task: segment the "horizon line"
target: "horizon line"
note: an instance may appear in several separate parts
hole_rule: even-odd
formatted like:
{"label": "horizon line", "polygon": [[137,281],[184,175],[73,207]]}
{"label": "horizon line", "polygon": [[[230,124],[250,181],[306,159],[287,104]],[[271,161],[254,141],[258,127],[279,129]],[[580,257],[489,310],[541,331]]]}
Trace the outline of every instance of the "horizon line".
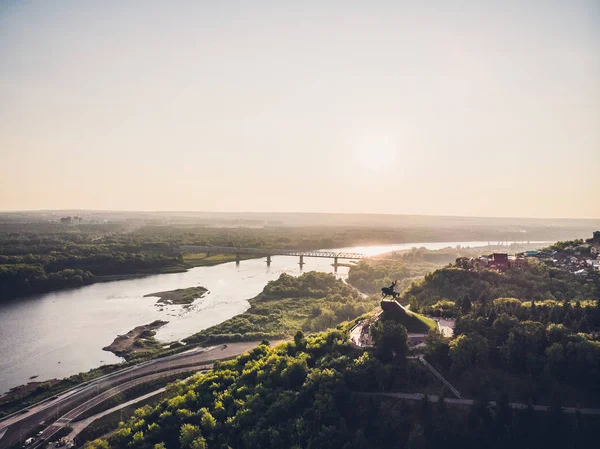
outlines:
{"label": "horizon line", "polygon": [[6,210],[0,209],[0,214],[21,213],[74,212],[126,213],[154,213],[158,214],[165,213],[194,213],[217,214],[261,214],[282,215],[287,214],[310,215],[362,215],[408,217],[449,218],[470,218],[493,219],[514,219],[545,220],[566,220],[589,221],[600,221],[600,217],[593,218],[571,217],[562,217],[500,216],[457,215],[431,214],[391,213],[355,212],[314,212],[290,211],[284,212],[262,211],[221,211],[199,210],[136,210],[114,209],[97,209],[65,208],[63,209],[34,209]]}

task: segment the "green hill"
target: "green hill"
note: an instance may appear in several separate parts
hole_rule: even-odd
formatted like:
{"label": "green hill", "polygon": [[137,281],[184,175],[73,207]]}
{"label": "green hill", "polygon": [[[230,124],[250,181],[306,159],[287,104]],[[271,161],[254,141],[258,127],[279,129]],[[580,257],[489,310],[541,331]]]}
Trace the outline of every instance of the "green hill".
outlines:
{"label": "green hill", "polygon": [[[392,308],[383,312],[380,319],[384,321],[391,320],[404,326],[409,333],[426,333],[433,329],[437,329],[437,325],[435,321],[422,315],[405,310],[399,306],[396,308]],[[388,302],[392,303],[394,302],[390,301]]]}

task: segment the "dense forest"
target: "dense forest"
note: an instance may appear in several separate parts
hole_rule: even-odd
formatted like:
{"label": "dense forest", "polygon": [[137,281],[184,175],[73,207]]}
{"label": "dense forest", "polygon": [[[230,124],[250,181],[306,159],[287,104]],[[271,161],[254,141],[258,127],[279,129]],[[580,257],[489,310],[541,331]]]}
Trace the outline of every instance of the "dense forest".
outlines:
{"label": "dense forest", "polygon": [[517,298],[523,301],[564,300],[591,300],[599,297],[600,287],[600,277],[584,278],[566,270],[549,266],[541,261],[532,261],[520,269],[512,268],[505,271],[491,270],[468,270],[455,267],[442,268],[426,275],[423,281],[414,283],[402,293],[402,301],[408,302],[416,310],[433,305],[442,299],[456,302],[466,296],[477,302],[489,302],[501,297]]}
{"label": "dense forest", "polygon": [[594,440],[598,417],[585,415],[565,415],[557,401],[548,413],[535,413],[531,407],[521,411],[510,408],[506,394],[492,407],[482,400],[477,400],[472,407],[457,407],[441,402],[434,404],[425,399],[418,401],[404,401],[369,395],[375,391],[418,391],[434,387],[435,381],[415,362],[407,359],[406,331],[392,321],[380,321],[374,333],[376,348],[372,353],[362,353],[351,348],[343,329],[306,337],[299,331],[293,341],[273,348],[263,345],[231,361],[218,363],[213,371],[172,385],[166,398],[155,406],[143,406],[106,439],[88,443],[88,448],[192,449],[211,448],[340,448],[347,449],[386,448],[482,447],[505,448],[587,447]]}

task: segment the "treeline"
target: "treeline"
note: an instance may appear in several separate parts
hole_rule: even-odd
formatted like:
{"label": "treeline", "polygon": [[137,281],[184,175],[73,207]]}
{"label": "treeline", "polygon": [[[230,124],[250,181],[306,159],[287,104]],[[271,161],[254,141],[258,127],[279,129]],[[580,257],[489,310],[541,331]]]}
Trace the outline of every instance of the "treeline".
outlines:
{"label": "treeline", "polygon": [[310,298],[316,298],[338,294],[344,296],[353,296],[358,294],[355,290],[341,281],[331,274],[312,271],[298,276],[293,276],[283,273],[277,280],[268,282],[259,298],[266,299],[297,298],[301,297]]}
{"label": "treeline", "polygon": [[342,322],[359,316],[374,309],[378,302],[378,298],[365,298],[357,291],[332,275],[313,271],[294,277],[284,273],[277,280],[269,282],[258,296],[250,300],[251,307],[247,311],[219,324],[204,330],[185,339],[189,343],[211,344],[236,341],[253,341],[265,339],[279,339],[291,336],[299,330],[308,331],[321,331],[335,326]]}
{"label": "treeline", "polygon": [[595,340],[591,335],[567,328],[562,324],[545,324],[539,321],[521,320],[507,312],[497,314],[478,307],[474,310],[457,318],[454,338],[449,341],[431,335],[428,347],[428,359],[448,376],[467,395],[485,395],[496,398],[500,391],[507,389],[513,398],[523,401],[531,400],[540,403],[548,403],[554,395],[561,396],[562,400],[572,405],[581,404],[596,406],[600,403],[600,386],[597,381],[600,375],[600,342]]}
{"label": "treeline", "polygon": [[[482,304],[492,315],[498,315],[506,312],[521,321],[536,321],[546,324],[562,324],[567,328],[575,331],[588,333],[592,329],[600,326],[600,310],[597,306],[597,302],[593,300],[568,300],[560,302],[555,300],[535,301],[524,301],[514,298],[498,298],[489,303]],[[452,318],[470,311],[473,303],[467,294],[463,299],[457,302],[445,300],[439,301],[431,306],[426,306],[422,308],[423,313],[438,317]]]}
{"label": "treeline", "polygon": [[293,342],[273,348],[263,345],[231,361],[216,363],[214,370],[168,387],[166,398],[156,405],[139,408],[131,418],[105,439],[88,443],[88,449],[130,448],[147,449],[260,448],[330,448],[351,449],[460,447],[467,448],[506,448],[588,447],[594,441],[598,417],[581,415],[571,418],[564,415],[557,404],[550,413],[535,413],[531,407],[521,411],[512,410],[505,395],[494,409],[480,400],[471,408],[450,408],[443,401],[435,405],[427,401],[403,401],[362,394],[358,392],[407,388],[418,390],[427,386],[429,379],[420,364],[407,360],[406,331],[392,322],[380,322],[376,331],[375,353],[361,353],[352,349],[345,334],[337,330],[306,337],[301,333],[296,334]]}
{"label": "treeline", "polygon": [[348,283],[364,292],[371,293],[379,293],[382,287],[388,287],[393,281],[397,281],[396,291],[401,292],[414,281],[419,279],[424,275],[434,270],[438,265],[431,263],[416,262],[408,263],[401,261],[382,261],[374,260],[364,261],[364,260],[350,267],[348,275]]}
{"label": "treeline", "polygon": [[511,268],[503,272],[492,270],[471,271],[454,267],[439,269],[426,275],[423,281],[414,283],[402,293],[402,301],[410,303],[414,310],[420,310],[428,306],[432,306],[439,301],[446,300],[456,302],[464,297],[469,296],[473,302],[490,302],[497,298],[517,298],[523,301],[554,299],[559,301],[568,300],[582,300],[598,298],[600,291],[600,277],[591,278],[582,278],[566,270],[550,267],[541,262],[532,261],[522,269]]}
{"label": "treeline", "polygon": [[22,259],[35,259],[37,263],[14,263],[17,258],[9,258],[8,263],[0,264],[0,298],[5,300],[21,296],[43,293],[60,289],[85,285],[97,281],[99,276],[133,274],[142,274],[160,272],[166,269],[178,269],[181,258],[157,255],[133,254],[120,252],[94,255],[89,257],[69,256],[69,257],[50,255],[46,257],[38,255],[33,257],[26,256]]}
{"label": "treeline", "polygon": [[516,253],[539,248],[540,244],[517,243],[513,243],[509,245],[489,245],[477,247],[460,247],[462,246],[444,248],[437,250],[429,250],[425,248],[414,248],[409,251],[392,254],[391,257],[406,262],[421,262],[432,263],[438,265],[453,264],[457,258],[464,257],[468,258],[481,256],[483,254],[491,254],[495,252],[508,253]]}
{"label": "treeline", "polygon": [[528,264],[523,270],[511,269],[504,272],[493,270],[471,271],[452,267],[438,270],[425,276],[424,280],[409,287],[401,297],[413,307],[434,315],[456,317],[454,337],[448,340],[435,335],[430,336],[427,347],[427,358],[440,370],[464,393],[471,396],[486,395],[498,400],[501,391],[508,391],[514,400],[548,403],[557,395],[570,405],[585,404],[596,406],[600,403],[600,342],[597,338],[600,327],[600,307],[598,299],[598,279],[581,278],[565,270],[549,267],[541,262]]}
{"label": "treeline", "polygon": [[429,250],[425,248],[414,248],[409,251],[393,252],[384,256],[385,260],[364,260],[351,267],[349,271],[348,282],[362,291],[372,293],[378,293],[382,287],[390,285],[392,281],[397,280],[396,291],[400,293],[414,282],[419,280],[425,275],[444,265],[453,264],[460,257],[477,257],[482,254],[487,254],[497,251],[505,252],[509,250],[513,252],[536,248],[540,245],[522,244],[513,244],[509,246],[490,245],[483,247],[470,248],[466,247],[446,248],[438,250]]}
{"label": "treeline", "polygon": [[38,265],[16,264],[0,265],[0,300],[6,300],[14,297],[40,293],[71,287],[75,287],[89,284],[93,279],[93,275],[88,271],[77,269],[68,269],[47,273],[43,266]]}

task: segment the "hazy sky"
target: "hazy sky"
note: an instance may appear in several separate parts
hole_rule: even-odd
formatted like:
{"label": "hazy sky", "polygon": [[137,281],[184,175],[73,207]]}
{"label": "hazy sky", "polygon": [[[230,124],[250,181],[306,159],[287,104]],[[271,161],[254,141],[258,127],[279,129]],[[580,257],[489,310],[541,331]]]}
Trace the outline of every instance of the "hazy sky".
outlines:
{"label": "hazy sky", "polygon": [[599,0],[459,1],[199,1],[0,1],[0,210],[71,208],[137,210],[290,211],[600,218],[600,4]]}

